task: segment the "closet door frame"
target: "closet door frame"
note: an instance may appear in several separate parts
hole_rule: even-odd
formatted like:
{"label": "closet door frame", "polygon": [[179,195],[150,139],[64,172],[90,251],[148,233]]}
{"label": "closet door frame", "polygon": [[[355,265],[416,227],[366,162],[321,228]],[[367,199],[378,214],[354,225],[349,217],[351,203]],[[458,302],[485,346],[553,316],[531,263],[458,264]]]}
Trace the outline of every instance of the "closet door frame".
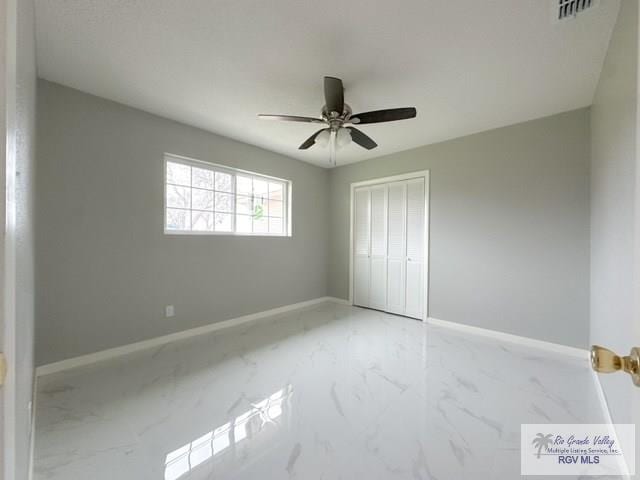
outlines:
{"label": "closet door frame", "polygon": [[375,185],[420,178],[424,179],[424,253],[423,279],[424,299],[423,316],[422,320],[426,322],[428,318],[429,290],[429,260],[430,256],[429,243],[429,209],[430,189],[429,178],[430,174],[429,170],[423,170],[414,172],[364,181],[351,183],[350,186],[350,215],[349,262],[349,295],[348,304],[354,305],[354,221],[355,217],[354,212],[354,197],[355,189],[359,187]]}

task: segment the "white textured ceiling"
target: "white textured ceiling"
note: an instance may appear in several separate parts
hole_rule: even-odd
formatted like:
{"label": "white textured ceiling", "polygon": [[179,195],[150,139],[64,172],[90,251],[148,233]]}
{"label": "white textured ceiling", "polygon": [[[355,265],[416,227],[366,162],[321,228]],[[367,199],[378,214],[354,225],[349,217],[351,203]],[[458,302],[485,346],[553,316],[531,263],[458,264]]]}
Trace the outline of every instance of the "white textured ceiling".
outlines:
{"label": "white textured ceiling", "polygon": [[346,99],[355,112],[394,107],[415,106],[418,111],[417,119],[360,127],[380,145],[370,152],[352,144],[338,152],[338,164],[343,164],[590,105],[619,6],[619,0],[602,0],[598,6],[566,22],[553,22],[552,9],[558,0],[160,0],[37,0],[37,46],[39,75],[43,78],[309,162],[328,167],[328,150],[316,147],[300,152],[297,146],[317,129],[317,125],[257,120],[257,112],[317,116],[323,103],[322,76],[329,75],[344,79]]}

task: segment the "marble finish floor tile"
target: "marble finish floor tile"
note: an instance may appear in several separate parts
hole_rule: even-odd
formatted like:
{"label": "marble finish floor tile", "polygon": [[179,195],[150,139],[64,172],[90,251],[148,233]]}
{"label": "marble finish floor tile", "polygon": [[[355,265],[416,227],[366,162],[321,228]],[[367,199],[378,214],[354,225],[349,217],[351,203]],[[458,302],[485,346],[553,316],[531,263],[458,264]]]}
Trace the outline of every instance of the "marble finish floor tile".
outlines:
{"label": "marble finish floor tile", "polygon": [[342,305],[325,304],[318,307],[176,343],[109,361],[41,378],[38,386],[35,451],[35,478],[39,480],[84,480],[325,479],[418,479],[445,480],[518,479],[520,423],[604,423],[593,380],[586,361],[424,324],[415,320]]}

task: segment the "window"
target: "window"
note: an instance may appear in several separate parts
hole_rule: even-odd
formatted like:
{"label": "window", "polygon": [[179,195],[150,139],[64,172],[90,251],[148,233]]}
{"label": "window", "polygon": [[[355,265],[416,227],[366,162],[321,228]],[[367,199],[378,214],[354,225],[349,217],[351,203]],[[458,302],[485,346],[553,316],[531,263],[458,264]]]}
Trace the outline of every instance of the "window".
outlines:
{"label": "window", "polygon": [[284,180],[226,167],[165,155],[165,233],[221,234],[285,236],[290,235],[289,220],[289,202],[290,182]]}

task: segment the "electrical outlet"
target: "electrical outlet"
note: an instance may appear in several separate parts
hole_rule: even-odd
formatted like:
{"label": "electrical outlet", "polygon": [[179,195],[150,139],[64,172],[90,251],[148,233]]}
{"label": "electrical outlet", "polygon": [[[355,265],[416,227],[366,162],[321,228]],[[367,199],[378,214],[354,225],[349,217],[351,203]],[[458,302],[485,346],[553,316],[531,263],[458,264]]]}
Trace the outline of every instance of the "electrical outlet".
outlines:
{"label": "electrical outlet", "polygon": [[165,317],[171,317],[175,316],[175,309],[173,305],[167,305],[165,308]]}

